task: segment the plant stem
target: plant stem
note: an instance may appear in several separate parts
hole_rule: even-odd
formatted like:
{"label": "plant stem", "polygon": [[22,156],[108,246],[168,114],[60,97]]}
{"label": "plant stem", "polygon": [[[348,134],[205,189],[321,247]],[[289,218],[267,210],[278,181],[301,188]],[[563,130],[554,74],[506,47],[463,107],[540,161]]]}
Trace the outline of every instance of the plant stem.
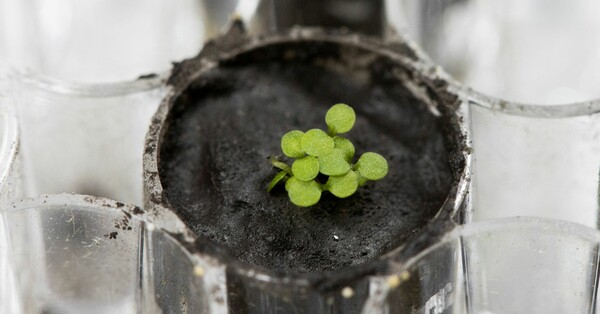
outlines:
{"label": "plant stem", "polygon": [[289,174],[285,171],[280,171],[274,178],[270,183],[267,188],[267,192],[269,193],[279,182],[283,181],[283,182],[287,181],[287,174]]}
{"label": "plant stem", "polygon": [[292,172],[290,166],[278,160],[274,157],[272,156],[270,159],[272,165],[275,167],[284,171],[290,175],[292,175]]}
{"label": "plant stem", "polygon": [[327,134],[331,137],[333,138],[334,137],[338,134],[328,126],[328,130]]}

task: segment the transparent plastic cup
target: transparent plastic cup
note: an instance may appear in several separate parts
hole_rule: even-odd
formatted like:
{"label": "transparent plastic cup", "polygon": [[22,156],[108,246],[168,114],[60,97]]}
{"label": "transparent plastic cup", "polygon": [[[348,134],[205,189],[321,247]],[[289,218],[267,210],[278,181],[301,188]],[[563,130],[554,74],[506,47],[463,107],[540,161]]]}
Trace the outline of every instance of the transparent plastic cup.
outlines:
{"label": "transparent plastic cup", "polygon": [[28,69],[54,79],[70,82],[95,84],[133,81],[141,75],[166,72],[170,69],[171,63],[195,56],[207,38],[220,31],[238,1],[181,0],[174,3],[162,0],[127,0],[115,2],[94,0],[84,2],[73,0],[42,0],[20,1],[2,0],[0,4],[0,56],[13,66],[22,69]]}
{"label": "transparent plastic cup", "polygon": [[410,0],[390,1],[388,7],[391,12],[392,22],[398,28],[407,31],[423,48],[432,59],[460,81],[485,94],[513,102],[536,104],[561,104],[587,101],[600,98],[600,76],[596,70],[600,64],[598,39],[600,39],[600,3],[592,0],[561,1],[525,0],[490,1],[480,0],[455,1],[451,0]]}
{"label": "transparent plastic cup", "polygon": [[600,35],[598,2],[587,0],[565,2],[532,0],[522,1],[499,1],[406,0],[388,2],[396,27],[403,30],[416,40],[433,61],[439,64],[455,79],[468,87],[459,86],[471,103],[471,126],[474,154],[474,169],[472,193],[473,220],[512,216],[538,216],[568,220],[594,227],[598,227],[598,174],[600,170],[600,147],[597,140],[600,127],[597,122],[600,109],[600,77],[596,70],[600,64],[598,39]]}
{"label": "transparent plastic cup", "polygon": [[471,102],[471,126],[474,154],[473,196],[473,220],[479,220],[511,216],[538,216],[571,221],[598,228],[598,198],[600,163],[600,144],[598,137],[600,130],[600,121],[599,108],[589,107],[585,104],[557,106],[531,106],[521,107],[511,104],[502,109],[498,109],[498,102],[488,102],[473,98]]}
{"label": "transparent plastic cup", "polygon": [[[445,236],[442,241],[423,252],[399,267],[395,275],[381,278],[373,283],[373,295],[362,313],[596,313],[600,234],[597,230],[571,223],[546,219],[521,217],[474,223],[461,226]],[[452,254],[454,258],[453,263],[441,263],[439,255]],[[417,305],[406,304],[406,300],[418,300]]]}
{"label": "transparent plastic cup", "polygon": [[30,196],[47,193],[71,192],[103,196],[138,205],[142,203],[142,163],[143,139],[151,118],[163,95],[163,88],[172,63],[197,54],[205,41],[216,34],[227,24],[230,14],[238,1],[200,1],[186,0],[175,3],[161,0],[144,1],[130,0],[117,2],[97,1],[0,1],[0,56],[20,73],[19,78],[12,88],[15,92],[14,98],[21,124],[21,154],[24,171],[25,193]]}
{"label": "transparent plastic cup", "polygon": [[62,194],[18,201],[4,206],[0,216],[0,276],[0,312],[8,313],[214,313],[208,295],[214,294],[213,289],[204,283],[209,267],[198,263],[176,239],[145,220],[143,211],[137,207],[105,199],[88,196]]}
{"label": "transparent plastic cup", "polygon": [[96,86],[66,86],[59,83],[44,81],[34,76],[21,76],[16,96],[21,126],[22,142],[22,156],[26,194],[30,196],[47,193],[74,192],[109,197],[125,202],[141,204],[141,162],[143,150],[143,139],[150,120],[160,101],[163,89],[161,77],[141,80],[131,83]]}

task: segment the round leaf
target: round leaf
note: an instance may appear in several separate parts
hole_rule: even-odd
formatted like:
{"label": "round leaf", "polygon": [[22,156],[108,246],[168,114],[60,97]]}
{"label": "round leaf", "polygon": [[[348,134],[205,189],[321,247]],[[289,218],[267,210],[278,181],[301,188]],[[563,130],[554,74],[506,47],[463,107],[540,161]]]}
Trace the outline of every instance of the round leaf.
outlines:
{"label": "round leaf", "polygon": [[350,169],[350,164],[346,160],[346,156],[343,150],[338,148],[334,148],[330,153],[319,157],[320,172],[326,175],[333,176],[338,176],[346,174]]}
{"label": "round leaf", "polygon": [[336,104],[330,108],[327,112],[325,119],[328,126],[330,130],[337,134],[345,133],[351,130],[354,125],[356,118],[354,110],[349,106],[345,104]]}
{"label": "round leaf", "polygon": [[283,153],[287,156],[293,158],[300,158],[306,155],[301,145],[301,139],[304,134],[302,131],[294,130],[287,133],[282,137],[281,142],[281,148]]}
{"label": "round leaf", "polygon": [[334,137],[334,148],[338,148],[344,151],[345,157],[346,157],[346,161],[351,162],[354,156],[355,152],[355,148],[351,141],[345,138],[339,136],[335,136],[337,137]]}
{"label": "round leaf", "polygon": [[310,181],[314,179],[318,175],[319,171],[319,163],[316,157],[308,156],[303,158],[295,160],[292,165],[292,172],[295,177],[302,181]]}
{"label": "round leaf", "polygon": [[318,129],[311,129],[304,134],[301,138],[301,149],[309,155],[318,157],[329,153],[334,147],[334,143],[333,139],[322,130]]}
{"label": "round leaf", "polygon": [[359,159],[356,165],[355,169],[359,172],[361,176],[369,180],[377,180],[381,179],[387,175],[388,171],[388,164],[384,157],[376,153],[371,152],[367,152],[362,155]]}
{"label": "round leaf", "polygon": [[349,171],[348,173],[342,176],[330,176],[326,184],[328,190],[334,195],[339,198],[345,198],[350,196],[355,193],[358,187],[358,175],[353,171]]}
{"label": "round leaf", "polygon": [[317,182],[313,180],[311,181],[302,181],[292,176],[286,183],[286,189],[291,202],[297,206],[304,207],[308,207],[313,205],[317,203],[320,199],[322,191],[321,188]]}

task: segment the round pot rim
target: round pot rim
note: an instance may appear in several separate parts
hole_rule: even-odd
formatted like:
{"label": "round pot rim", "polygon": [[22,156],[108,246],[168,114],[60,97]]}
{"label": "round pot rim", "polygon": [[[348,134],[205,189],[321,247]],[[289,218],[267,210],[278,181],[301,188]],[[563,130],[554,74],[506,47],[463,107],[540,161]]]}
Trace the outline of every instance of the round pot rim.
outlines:
{"label": "round pot rim", "polygon": [[[596,114],[600,112],[600,98],[594,98],[584,101],[553,104],[540,104],[506,100],[500,97],[487,94],[476,89],[456,78],[447,72],[443,66],[436,65],[439,76],[450,83],[454,92],[463,94],[469,104],[499,113],[508,115],[533,118],[557,119]],[[436,64],[422,47],[412,40],[411,35],[406,32],[402,32],[401,35],[396,34],[396,36],[402,36],[404,40],[411,42],[415,55],[419,58],[430,64]]]}
{"label": "round pot rim", "polygon": [[564,104],[542,105],[544,104],[523,103],[511,101],[507,101],[501,98],[491,96],[476,90],[464,83],[454,80],[453,84],[467,96],[472,105],[496,112],[508,115],[533,118],[557,119],[591,115],[600,112],[600,98],[584,101]]}
{"label": "round pot rim", "polygon": [[[152,223],[148,218],[146,211],[135,205],[123,203],[115,200],[103,197],[91,195],[71,193],[60,193],[58,194],[43,194],[31,197],[25,197],[8,201],[3,205],[6,207],[1,210],[4,213],[8,213],[20,211],[33,208],[46,208],[63,207],[67,206],[71,207],[80,207],[85,210],[94,208],[101,209],[103,211],[109,211],[117,213],[130,213],[131,217],[148,224]],[[7,203],[11,206],[6,206]]]}
{"label": "round pot rim", "polygon": [[[404,40],[388,44],[361,35],[315,28],[297,27],[291,30],[257,37],[248,37],[243,30],[243,24],[234,25],[226,35],[208,43],[198,57],[184,61],[182,65],[196,65],[190,73],[176,73],[168,82],[166,94],[151,122],[146,138],[143,162],[144,196],[145,207],[156,223],[175,233],[182,233],[190,243],[203,237],[193,233],[176,214],[164,196],[164,192],[158,169],[159,153],[158,148],[165,130],[163,126],[167,119],[171,108],[180,91],[175,86],[182,81],[191,82],[206,71],[217,66],[220,60],[229,59],[241,53],[278,44],[301,42],[323,42],[351,46],[383,56],[414,72],[420,78],[433,83],[440,79],[438,69],[427,61],[400,54],[396,48],[403,52],[413,44]],[[362,264],[330,271],[301,273],[276,272],[245,264],[231,258],[221,261],[226,267],[231,268],[238,274],[269,284],[309,286],[325,289],[340,285],[358,275],[375,275],[382,266],[393,262],[385,253],[382,257]],[[437,222],[447,219],[450,224],[442,223],[443,229],[435,232],[445,233],[456,225],[451,221],[462,204],[467,192],[470,181],[471,157],[469,146],[468,116],[463,98],[456,96],[461,105],[452,112],[460,129],[460,154],[464,164],[446,200],[437,213],[426,226],[435,224],[441,226]],[[223,40],[223,46],[219,46],[218,40],[228,37],[239,44],[233,45],[227,40]],[[191,252],[202,258],[212,258],[199,252]],[[183,84],[182,91],[188,84]],[[167,221],[174,218],[175,222]],[[416,241],[422,243],[428,241]]]}
{"label": "round pot rim", "polygon": [[171,70],[141,76],[136,79],[102,83],[98,82],[81,82],[65,80],[52,77],[25,69],[15,69],[16,73],[23,84],[35,89],[47,92],[72,96],[87,97],[115,97],[147,91],[161,87],[169,76],[171,72]]}

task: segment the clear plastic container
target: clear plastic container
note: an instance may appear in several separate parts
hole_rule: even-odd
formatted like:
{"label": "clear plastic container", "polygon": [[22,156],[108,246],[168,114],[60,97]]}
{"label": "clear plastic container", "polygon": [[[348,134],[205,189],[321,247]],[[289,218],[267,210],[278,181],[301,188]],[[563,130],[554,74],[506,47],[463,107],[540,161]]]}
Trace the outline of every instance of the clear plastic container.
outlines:
{"label": "clear plastic container", "polygon": [[163,94],[162,81],[160,77],[141,80],[131,83],[95,86],[67,86],[56,82],[42,81],[38,76],[21,76],[16,96],[21,126],[22,156],[26,194],[30,196],[47,193],[74,192],[109,197],[125,202],[141,204],[141,165],[144,135],[152,115],[158,105]]}
{"label": "clear plastic container", "polygon": [[565,104],[600,99],[600,75],[596,70],[600,65],[598,41],[600,37],[600,3],[594,0],[556,1],[532,0],[516,0],[496,1],[474,0],[457,1],[451,0],[389,0],[390,19],[397,28],[407,31],[423,48],[432,59],[460,81],[485,94],[509,101],[533,104]]}
{"label": "clear plastic container", "polygon": [[21,147],[26,195],[72,192],[102,196],[140,205],[142,200],[142,161],[143,139],[152,115],[163,96],[163,87],[172,62],[196,55],[206,39],[218,33],[226,24],[238,1],[200,1],[186,0],[175,3],[159,0],[146,1],[130,0],[117,2],[97,1],[4,1],[0,2],[0,56],[21,74],[16,86],[14,98],[21,124]]}
{"label": "clear plastic container", "polygon": [[218,2],[203,0],[182,0],[175,3],[162,0],[127,0],[115,2],[99,0],[82,1],[70,0],[33,0],[29,1],[0,1],[0,56],[13,66],[22,69],[28,69],[54,79],[68,82],[96,84],[133,81],[141,75],[167,72],[172,63],[196,55],[206,39],[221,30],[238,1],[228,0]]}
{"label": "clear plastic container", "polygon": [[[469,224],[459,227],[445,236],[443,240],[399,267],[395,275],[382,278],[373,283],[372,296],[363,312],[371,314],[384,313],[595,313],[597,309],[597,287],[599,258],[600,232],[577,224],[537,218],[511,218]],[[444,263],[439,256],[453,255],[452,263]],[[448,272],[454,276],[448,277]]]}
{"label": "clear plastic container", "polygon": [[523,106],[508,104],[502,109],[498,109],[503,103],[495,101],[483,101],[473,97],[471,109],[471,127],[474,151],[473,188],[473,220],[479,220],[511,216],[538,216],[571,221],[598,228],[598,198],[600,163],[600,118],[598,104],[578,104],[559,106]]}
{"label": "clear plastic container", "polygon": [[0,312],[6,313],[218,313],[218,304],[211,304],[215,298],[208,298],[216,293],[217,289],[205,283],[212,280],[209,265],[202,265],[174,238],[145,220],[143,211],[137,207],[105,199],[88,196],[62,194],[18,201],[8,205],[0,214],[0,295]]}
{"label": "clear plastic container", "polygon": [[520,0],[500,1],[405,0],[401,1],[388,1],[396,27],[405,31],[417,41],[426,53],[466,87],[459,86],[471,103],[471,126],[474,154],[473,196],[473,219],[478,220],[511,216],[538,216],[568,220],[594,227],[598,226],[598,197],[600,165],[600,154],[598,113],[600,109],[600,79],[597,69],[600,64],[598,39],[600,35],[599,3],[591,0],[562,1]]}

